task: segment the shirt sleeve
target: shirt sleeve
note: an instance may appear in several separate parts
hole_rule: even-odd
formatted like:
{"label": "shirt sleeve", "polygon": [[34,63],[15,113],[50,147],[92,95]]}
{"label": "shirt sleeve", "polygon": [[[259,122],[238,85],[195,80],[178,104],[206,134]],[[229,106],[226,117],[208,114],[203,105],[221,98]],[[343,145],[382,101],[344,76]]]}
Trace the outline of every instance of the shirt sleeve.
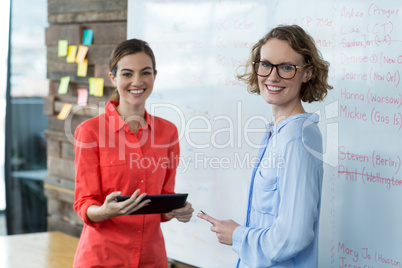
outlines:
{"label": "shirt sleeve", "polygon": [[[164,184],[162,190],[162,194],[171,194],[175,193],[174,189],[175,185],[175,181],[176,171],[179,163],[180,149],[179,143],[178,134],[176,127],[174,125],[172,126],[174,129],[173,134],[170,140],[170,142],[168,150],[168,154],[167,158],[169,162],[167,166],[166,176],[164,182]],[[165,222],[166,220],[161,216],[161,221]]]}
{"label": "shirt sleeve", "polygon": [[287,145],[284,151],[284,159],[287,166],[279,172],[280,176],[279,184],[280,196],[277,219],[270,229],[263,226],[260,228],[253,228],[242,226],[237,227],[233,234],[233,250],[238,253],[241,260],[250,267],[269,267],[276,263],[285,261],[293,257],[308,246],[312,241],[314,237],[314,225],[319,216],[319,205],[321,188],[322,170],[322,162],[314,157],[306,149],[300,140],[292,140]]}
{"label": "shirt sleeve", "polygon": [[82,218],[84,222],[90,226],[95,226],[101,224],[92,222],[87,216],[87,210],[89,206],[94,205],[102,206],[102,199],[100,179],[99,158],[99,149],[97,139],[84,127],[81,125],[75,130],[75,173],[76,177],[75,188],[75,197],[74,208],[78,215]]}

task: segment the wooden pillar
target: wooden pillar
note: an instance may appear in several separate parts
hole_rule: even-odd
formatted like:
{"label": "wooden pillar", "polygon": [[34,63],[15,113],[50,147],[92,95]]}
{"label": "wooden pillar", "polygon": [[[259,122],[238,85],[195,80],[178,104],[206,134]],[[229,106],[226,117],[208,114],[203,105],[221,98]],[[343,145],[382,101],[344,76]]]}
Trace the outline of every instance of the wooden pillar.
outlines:
{"label": "wooden pillar", "polygon": [[[49,81],[49,93],[45,100],[44,113],[48,115],[48,128],[45,133],[48,142],[47,157],[48,174],[44,181],[45,194],[48,199],[48,231],[59,231],[79,237],[83,226],[82,220],[78,217],[73,209],[75,172],[74,163],[74,149],[72,136],[78,124],[102,112],[113,90],[113,86],[109,80],[107,63],[109,56],[115,44],[126,39],[127,19],[127,0],[116,0],[112,1],[100,0],[48,0],[48,18],[49,26],[46,30],[47,62],[47,77]],[[87,77],[77,77],[77,63],[67,63],[65,57],[58,57],[58,40],[67,40],[70,45],[82,45],[82,34],[84,29],[93,29],[93,44],[89,46],[88,58],[88,70]],[[64,103],[71,103],[73,107],[77,105],[77,88],[89,88],[88,77],[96,77],[105,79],[104,97],[89,96],[88,105],[63,120],[56,119]],[[71,80],[66,94],[58,94],[60,78],[65,76],[70,76]],[[66,126],[70,125],[66,131]]]}

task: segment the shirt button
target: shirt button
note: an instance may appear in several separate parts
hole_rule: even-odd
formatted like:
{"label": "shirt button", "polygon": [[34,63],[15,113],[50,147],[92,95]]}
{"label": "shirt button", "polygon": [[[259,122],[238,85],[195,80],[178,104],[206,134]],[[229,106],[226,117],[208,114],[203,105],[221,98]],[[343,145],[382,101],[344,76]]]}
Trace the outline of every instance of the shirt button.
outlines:
{"label": "shirt button", "polygon": [[138,230],[138,233],[141,233],[141,230]]}
{"label": "shirt button", "polygon": [[142,183],[145,181],[141,180],[141,184]]}

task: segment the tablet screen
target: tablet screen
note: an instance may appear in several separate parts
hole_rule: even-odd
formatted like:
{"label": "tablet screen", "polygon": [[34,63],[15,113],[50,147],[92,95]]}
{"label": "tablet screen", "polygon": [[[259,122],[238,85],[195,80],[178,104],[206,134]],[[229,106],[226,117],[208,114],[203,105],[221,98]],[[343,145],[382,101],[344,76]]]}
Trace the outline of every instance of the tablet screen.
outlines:
{"label": "tablet screen", "polygon": [[[161,195],[149,195],[145,196],[143,200],[151,199],[151,201],[148,206],[142,208],[130,214],[132,215],[145,214],[154,214],[167,213],[175,209],[179,208],[184,207],[188,194],[163,194]],[[131,196],[119,196],[115,198],[119,202],[126,200]]]}

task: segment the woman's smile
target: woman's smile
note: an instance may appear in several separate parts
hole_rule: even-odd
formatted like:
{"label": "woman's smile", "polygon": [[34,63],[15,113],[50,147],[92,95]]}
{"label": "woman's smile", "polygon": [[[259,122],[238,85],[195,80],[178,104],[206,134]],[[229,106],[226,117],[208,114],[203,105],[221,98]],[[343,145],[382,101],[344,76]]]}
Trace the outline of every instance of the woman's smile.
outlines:
{"label": "woman's smile", "polygon": [[144,94],[145,90],[146,89],[133,89],[128,91],[130,92],[130,93],[135,96],[141,96],[143,92]]}
{"label": "woman's smile", "polygon": [[266,84],[265,86],[269,93],[272,94],[278,94],[283,91],[283,89],[286,87],[282,87],[273,85],[268,85]]}

